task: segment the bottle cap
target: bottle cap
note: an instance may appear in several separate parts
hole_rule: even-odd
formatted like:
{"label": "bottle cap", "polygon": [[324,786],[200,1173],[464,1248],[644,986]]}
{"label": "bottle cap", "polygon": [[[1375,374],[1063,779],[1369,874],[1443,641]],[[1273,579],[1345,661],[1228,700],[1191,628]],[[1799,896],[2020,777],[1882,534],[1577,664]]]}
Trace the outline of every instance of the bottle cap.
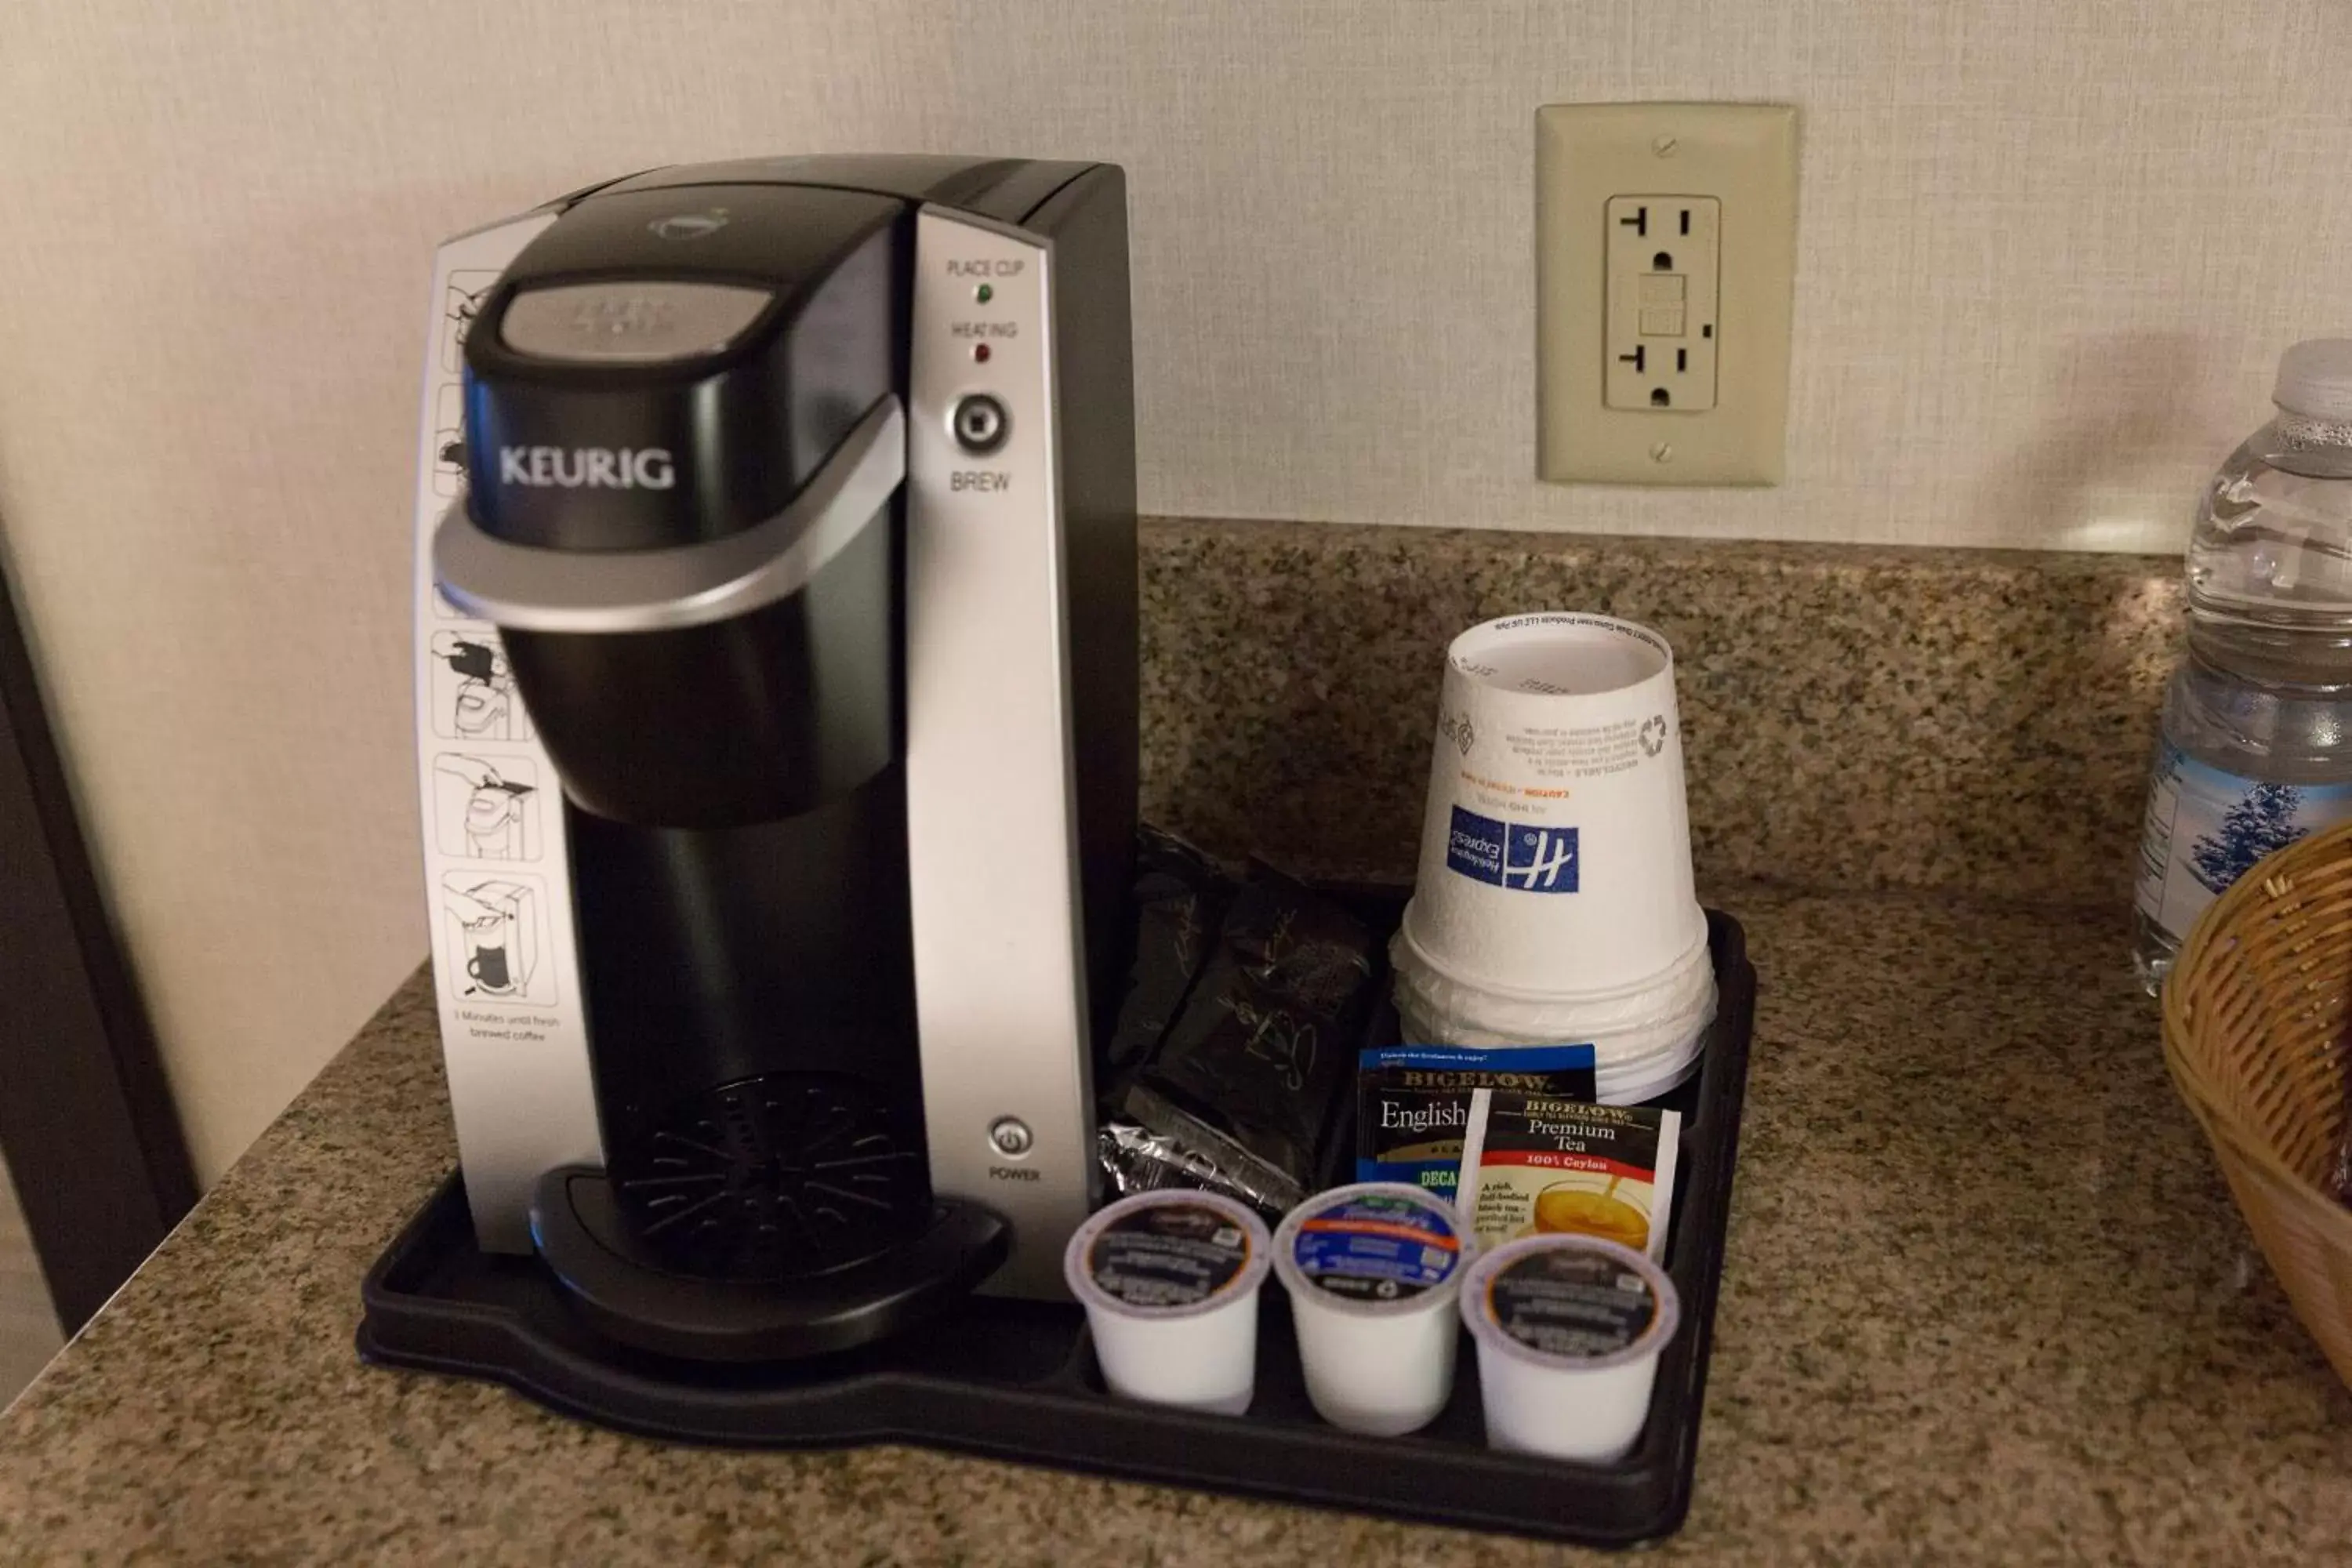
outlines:
{"label": "bottle cap", "polygon": [[2281,358],[2273,399],[2281,409],[2307,418],[2352,421],[2352,339],[2312,339],[2293,345]]}

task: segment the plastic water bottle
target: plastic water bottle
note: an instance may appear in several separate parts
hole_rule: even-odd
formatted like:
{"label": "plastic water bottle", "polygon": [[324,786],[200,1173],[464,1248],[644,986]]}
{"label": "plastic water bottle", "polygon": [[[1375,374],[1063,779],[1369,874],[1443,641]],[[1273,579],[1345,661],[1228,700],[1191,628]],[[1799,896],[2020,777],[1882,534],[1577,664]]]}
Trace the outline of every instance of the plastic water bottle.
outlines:
{"label": "plastic water bottle", "polygon": [[2263,855],[2352,815],[2352,339],[2299,342],[2282,357],[2273,396],[2279,414],[2229,457],[2200,500],[2188,557],[2189,648],[2168,690],[2145,818],[2138,874],[2135,961],[2144,984],[2154,994],[2197,916]]}

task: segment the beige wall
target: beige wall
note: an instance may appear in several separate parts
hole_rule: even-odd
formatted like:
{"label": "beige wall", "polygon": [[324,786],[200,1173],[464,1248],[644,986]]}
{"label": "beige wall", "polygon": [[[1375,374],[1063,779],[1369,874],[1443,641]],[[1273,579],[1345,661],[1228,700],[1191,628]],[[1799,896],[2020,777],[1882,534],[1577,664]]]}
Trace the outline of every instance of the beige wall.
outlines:
{"label": "beige wall", "polygon": [[[1978,0],[1944,5],[1745,0],[1119,4],[1104,1],[664,4],[13,1],[0,16],[0,515],[102,864],[155,1012],[203,1173],[221,1170],[423,952],[409,761],[405,518],[430,248],[436,238],[595,177],[668,161],[772,151],[893,148],[1104,156],[1131,170],[1143,501],[1155,511],[1853,540],[2174,549],[2198,478],[2261,411],[2265,366],[2286,341],[2352,318],[2350,27],[2326,0]],[[1806,111],[1790,482],[1771,492],[1643,493],[1548,488],[1532,482],[1530,112],[1540,102],[1643,97],[1780,99]]]}

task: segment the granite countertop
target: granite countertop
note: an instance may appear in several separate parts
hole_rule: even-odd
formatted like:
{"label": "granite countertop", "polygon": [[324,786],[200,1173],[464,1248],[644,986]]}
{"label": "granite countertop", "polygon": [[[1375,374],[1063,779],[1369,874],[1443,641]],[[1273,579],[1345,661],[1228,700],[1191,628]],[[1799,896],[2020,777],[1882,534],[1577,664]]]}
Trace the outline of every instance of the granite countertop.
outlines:
{"label": "granite countertop", "polygon": [[[2130,984],[2112,914],[1906,893],[1816,895],[1751,886],[1714,889],[1747,926],[1761,986],[1746,1130],[1691,1519],[1661,1556],[1703,1563],[2313,1562],[2340,1556],[2352,1528],[2352,1401],[2289,1314],[2162,1073],[2153,1007]],[[793,1456],[682,1449],[589,1429],[490,1386],[363,1368],[351,1348],[362,1273],[454,1160],[426,982],[405,986],[0,1422],[0,1559],[672,1563],[676,1562],[1287,1563],[1302,1560],[1507,1565],[1580,1558],[1552,1546],[1080,1477],[899,1447]]]}

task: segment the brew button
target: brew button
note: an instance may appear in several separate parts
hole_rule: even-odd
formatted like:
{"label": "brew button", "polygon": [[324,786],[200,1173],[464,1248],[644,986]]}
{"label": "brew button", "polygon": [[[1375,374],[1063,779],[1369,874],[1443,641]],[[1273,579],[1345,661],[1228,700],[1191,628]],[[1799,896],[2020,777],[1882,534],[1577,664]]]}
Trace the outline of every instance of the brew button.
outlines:
{"label": "brew button", "polygon": [[988,394],[967,395],[955,405],[950,421],[956,442],[967,451],[977,456],[993,452],[1003,446],[1008,434],[1009,417],[1002,403]]}
{"label": "brew button", "polygon": [[1004,1117],[992,1123],[989,1131],[990,1142],[996,1152],[1006,1157],[1018,1157],[1026,1153],[1033,1146],[1034,1139],[1030,1129],[1017,1118]]}

